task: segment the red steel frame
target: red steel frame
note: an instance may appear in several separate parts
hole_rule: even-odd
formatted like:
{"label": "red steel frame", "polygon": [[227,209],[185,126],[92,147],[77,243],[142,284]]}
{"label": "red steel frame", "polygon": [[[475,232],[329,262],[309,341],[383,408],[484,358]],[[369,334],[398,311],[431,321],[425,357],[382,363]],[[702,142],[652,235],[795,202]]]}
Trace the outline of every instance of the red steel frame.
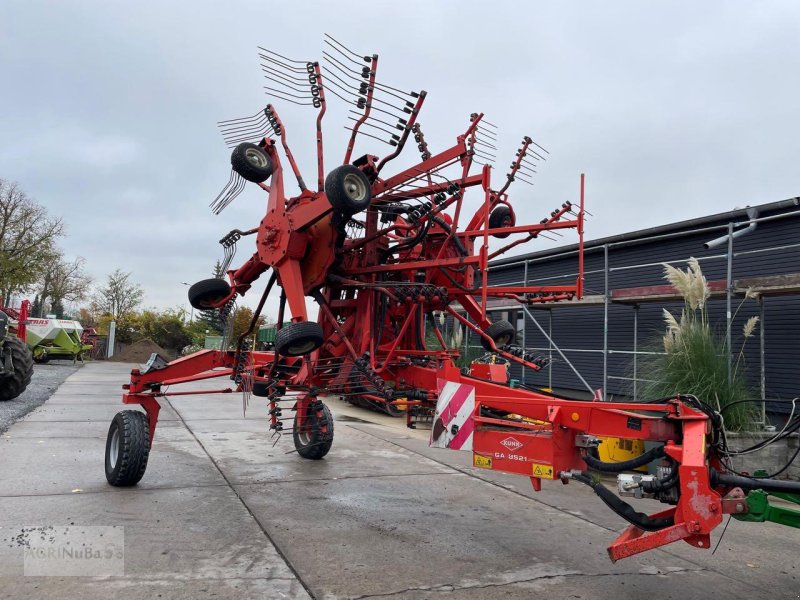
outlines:
{"label": "red steel frame", "polygon": [[[371,204],[364,213],[343,219],[334,212],[324,190],[321,120],[325,110],[324,96],[317,120],[318,192],[307,189],[286,141],[286,130],[272,105],[267,107],[280,127],[280,144],[302,191],[292,198],[285,193],[283,168],[276,139],[265,137],[258,143],[274,164],[270,183],[259,185],[268,193],[266,209],[257,231],[254,254],[238,268],[228,272],[232,292],[216,304],[219,308],[246,292],[261,275],[271,268],[283,293],[278,323],[282,323],[287,305],[293,322],[307,321],[306,296],[312,296],[320,305],[318,321],[324,331],[324,344],[305,357],[285,358],[270,352],[250,352],[244,361],[241,346],[231,351],[204,350],[150,371],[134,370],[122,396],[125,404],[140,404],[149,416],[151,444],[166,387],[225,376],[241,382],[219,388],[173,392],[168,395],[241,392],[257,381],[269,388],[271,409],[286,391],[295,391],[296,427],[304,427],[305,408],[322,393],[358,393],[370,401],[430,410],[436,405],[438,380],[472,386],[476,399],[473,417],[475,465],[526,475],[538,491],[543,477],[557,479],[559,473],[587,468],[574,436],[584,434],[665,442],[666,453],[679,465],[681,495],[678,504],[659,514],[674,516],[675,525],[648,534],[631,525],[608,550],[614,560],[682,539],[695,546],[708,547],[710,531],[722,521],[725,490],[712,487],[708,469],[721,467],[708,452],[709,423],[706,415],[677,399],[660,404],[579,402],[464,375],[454,362],[457,352],[447,348],[441,333],[434,327],[439,348],[425,346],[425,316],[441,310],[481,337],[497,356],[537,371],[541,366],[496,344],[484,331],[492,324],[486,312],[489,298],[504,298],[529,303],[581,298],[583,287],[584,179],[582,175],[576,213],[568,202],[537,224],[489,227],[491,211],[501,204],[510,206],[507,191],[532,141],[526,137],[504,185],[495,191],[488,165],[472,174],[476,133],[484,115],[478,113],[451,147],[387,178],[380,170],[400,152],[424,102],[424,92],[417,98],[396,152],[382,160],[368,154],[354,162],[371,181]],[[487,286],[489,261],[545,231],[575,229],[579,239],[578,274],[574,283],[554,286]],[[359,128],[369,115],[377,65],[376,55],[370,65],[366,111],[354,128],[346,152],[346,163],[351,159]],[[479,187],[483,200],[461,230],[467,190]],[[428,201],[428,207],[414,215],[390,212],[392,207],[415,201]],[[511,431],[522,445],[512,458],[500,443]],[[516,236],[513,241],[491,252],[489,241],[497,236]],[[518,415],[527,419],[486,417],[486,413]],[[443,172],[457,168],[461,174],[447,179]],[[278,427],[278,417],[271,411],[271,427]],[[347,232],[349,225],[358,225],[357,234]]]}

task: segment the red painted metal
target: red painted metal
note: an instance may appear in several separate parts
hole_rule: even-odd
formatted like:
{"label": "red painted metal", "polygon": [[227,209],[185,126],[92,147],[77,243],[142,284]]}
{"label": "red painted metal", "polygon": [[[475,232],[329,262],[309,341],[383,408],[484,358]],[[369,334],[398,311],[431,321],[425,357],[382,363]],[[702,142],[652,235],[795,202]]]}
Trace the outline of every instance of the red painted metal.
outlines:
{"label": "red painted metal", "polygon": [[[382,160],[370,153],[352,162],[371,183],[369,208],[355,216],[339,213],[333,207],[324,188],[321,120],[326,106],[323,92],[317,123],[317,191],[308,190],[287,143],[286,129],[272,104],[266,109],[276,123],[281,147],[302,191],[294,197],[286,193],[277,140],[266,136],[258,142],[273,164],[270,185],[259,184],[267,193],[267,208],[257,230],[254,253],[238,268],[227,272],[232,292],[214,303],[217,308],[246,293],[261,275],[272,269],[282,293],[277,322],[284,323],[286,306],[293,324],[308,321],[307,297],[320,304],[318,320],[324,342],[304,356],[286,357],[270,352],[247,352],[242,339],[229,351],[204,350],[151,371],[133,370],[122,402],[142,404],[149,417],[151,440],[157,424],[160,397],[174,393],[165,388],[220,377],[233,379],[234,386],[183,392],[205,394],[256,391],[270,404],[270,430],[282,431],[281,401],[288,401],[302,429],[308,405],[322,394],[336,394],[389,408],[406,407],[407,423],[434,415],[442,381],[474,389],[474,408],[468,421],[475,466],[524,475],[538,491],[543,480],[568,479],[572,469],[585,469],[585,448],[576,443],[579,435],[662,441],[680,476],[680,495],[676,505],[660,515],[673,517],[675,524],[648,533],[631,525],[608,550],[614,560],[682,539],[698,547],[707,547],[709,532],[722,521],[724,489],[712,486],[710,468],[723,469],[708,447],[710,427],[707,415],[678,398],[656,404],[573,401],[529,388],[510,387],[504,364],[474,364],[467,375],[455,363],[460,348],[449,348],[437,320],[441,313],[483,340],[495,357],[537,371],[543,364],[512,345],[499,345],[485,332],[493,322],[486,306],[491,298],[503,298],[524,304],[581,298],[584,284],[584,175],[580,177],[579,200],[559,205],[538,223],[491,227],[492,210],[513,205],[508,193],[510,183],[532,168],[530,160],[544,160],[543,149],[525,136],[505,182],[495,189],[488,165],[476,173],[472,166],[487,126],[481,113],[472,115],[468,126],[451,147],[432,156],[422,138],[417,118],[426,94],[422,92],[406,102],[390,143],[397,148]],[[575,229],[578,235],[577,278],[554,285],[488,287],[489,260],[548,231]],[[355,121],[345,154],[349,164],[361,127],[369,124],[381,87],[376,82],[377,56],[366,56]],[[382,174],[387,162],[400,154],[413,127],[422,155],[421,161],[389,177]],[[317,84],[322,91],[322,75],[317,63],[309,63]],[[479,187],[476,201],[467,202],[467,191]],[[515,236],[508,244],[493,248],[505,236]],[[459,224],[471,212],[465,228]]]}

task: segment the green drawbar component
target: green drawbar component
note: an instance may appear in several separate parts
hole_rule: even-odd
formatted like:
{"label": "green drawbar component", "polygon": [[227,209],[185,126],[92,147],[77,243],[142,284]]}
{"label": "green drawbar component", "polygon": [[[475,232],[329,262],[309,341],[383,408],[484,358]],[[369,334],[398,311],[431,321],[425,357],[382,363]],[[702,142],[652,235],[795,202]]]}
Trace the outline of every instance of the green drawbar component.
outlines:
{"label": "green drawbar component", "polygon": [[[751,490],[746,497],[749,512],[745,514],[734,514],[734,518],[742,521],[759,522],[767,521],[800,529],[800,509],[772,505],[769,501],[769,494],[761,490]],[[771,495],[796,504],[800,504],[800,495],[781,493],[773,493]]]}

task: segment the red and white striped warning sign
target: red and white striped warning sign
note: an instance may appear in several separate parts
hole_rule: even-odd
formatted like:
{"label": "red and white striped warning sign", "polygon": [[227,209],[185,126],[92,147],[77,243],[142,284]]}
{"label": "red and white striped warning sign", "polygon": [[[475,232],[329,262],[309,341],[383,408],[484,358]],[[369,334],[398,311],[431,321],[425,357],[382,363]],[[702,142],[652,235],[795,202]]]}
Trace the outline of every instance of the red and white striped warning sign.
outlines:
{"label": "red and white striped warning sign", "polygon": [[473,386],[451,382],[441,379],[437,380],[439,394],[432,427],[429,445],[433,447],[472,451],[474,423],[472,418],[475,402],[475,392]]}

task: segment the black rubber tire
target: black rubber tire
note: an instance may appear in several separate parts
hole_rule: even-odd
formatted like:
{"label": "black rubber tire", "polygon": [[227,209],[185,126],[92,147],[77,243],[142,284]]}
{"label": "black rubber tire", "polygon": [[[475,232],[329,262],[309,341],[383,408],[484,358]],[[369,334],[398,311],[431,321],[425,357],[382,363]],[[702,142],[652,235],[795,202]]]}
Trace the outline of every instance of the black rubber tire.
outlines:
{"label": "black rubber tire", "polygon": [[324,340],[322,328],[318,323],[310,321],[303,321],[286,325],[277,332],[275,339],[275,352],[284,356],[301,356],[309,353],[315,350],[321,346]]}
{"label": "black rubber tire", "polygon": [[[515,216],[508,206],[501,204],[494,208],[490,214],[489,219],[489,228],[492,229],[504,227],[513,227],[515,224]],[[505,238],[509,236],[509,233],[501,233],[492,235],[497,238]]]}
{"label": "black rubber tire", "polygon": [[334,209],[347,215],[353,215],[367,208],[371,201],[371,185],[365,174],[356,167],[351,165],[343,165],[330,172],[326,178],[324,188],[328,199]]}
{"label": "black rubber tire", "polygon": [[316,401],[309,404],[307,410],[307,424],[304,428],[304,431],[300,431],[297,424],[297,413],[294,418],[293,437],[295,448],[301,457],[312,460],[322,459],[329,451],[333,443],[334,427],[332,414],[324,403]]}
{"label": "black rubber tire", "polygon": [[231,164],[234,171],[248,181],[256,183],[260,183],[268,179],[273,174],[273,165],[271,160],[265,151],[261,147],[251,143],[241,143],[234,148],[231,157]]}
{"label": "black rubber tire", "polygon": [[267,383],[259,381],[253,383],[252,390],[252,395],[258,397],[268,397],[269,393],[269,389]]}
{"label": "black rubber tire", "polygon": [[383,407],[386,414],[392,417],[398,417],[405,414],[405,410],[404,410],[396,405],[391,404],[387,403],[384,403]]}
{"label": "black rubber tire", "polygon": [[37,358],[34,355],[33,359],[35,363],[40,364],[47,364],[51,359],[50,355],[45,354]]}
{"label": "black rubber tire", "polygon": [[[504,320],[500,320],[491,324],[484,332],[495,342],[496,346],[502,346],[514,343],[516,336],[516,329],[512,324]],[[492,350],[488,342],[481,336],[481,343],[485,350]]]}
{"label": "black rubber tire", "polygon": [[3,358],[6,353],[10,353],[14,370],[13,374],[10,374],[0,377],[0,401],[6,401],[15,399],[22,394],[30,383],[33,373],[33,357],[25,342],[16,337],[7,337],[3,344]]}
{"label": "black rubber tire", "polygon": [[194,284],[189,288],[188,295],[189,302],[195,309],[204,310],[214,308],[231,293],[231,288],[227,281],[219,278],[213,278],[200,281]]}
{"label": "black rubber tire", "polygon": [[[150,450],[149,431],[149,423],[146,413],[135,410],[125,410],[117,413],[111,423],[108,433],[105,454],[105,472],[108,483],[116,487],[127,487],[135,485],[142,479],[146,469]],[[112,454],[116,450],[116,459]],[[116,443],[115,449],[112,443]]]}

